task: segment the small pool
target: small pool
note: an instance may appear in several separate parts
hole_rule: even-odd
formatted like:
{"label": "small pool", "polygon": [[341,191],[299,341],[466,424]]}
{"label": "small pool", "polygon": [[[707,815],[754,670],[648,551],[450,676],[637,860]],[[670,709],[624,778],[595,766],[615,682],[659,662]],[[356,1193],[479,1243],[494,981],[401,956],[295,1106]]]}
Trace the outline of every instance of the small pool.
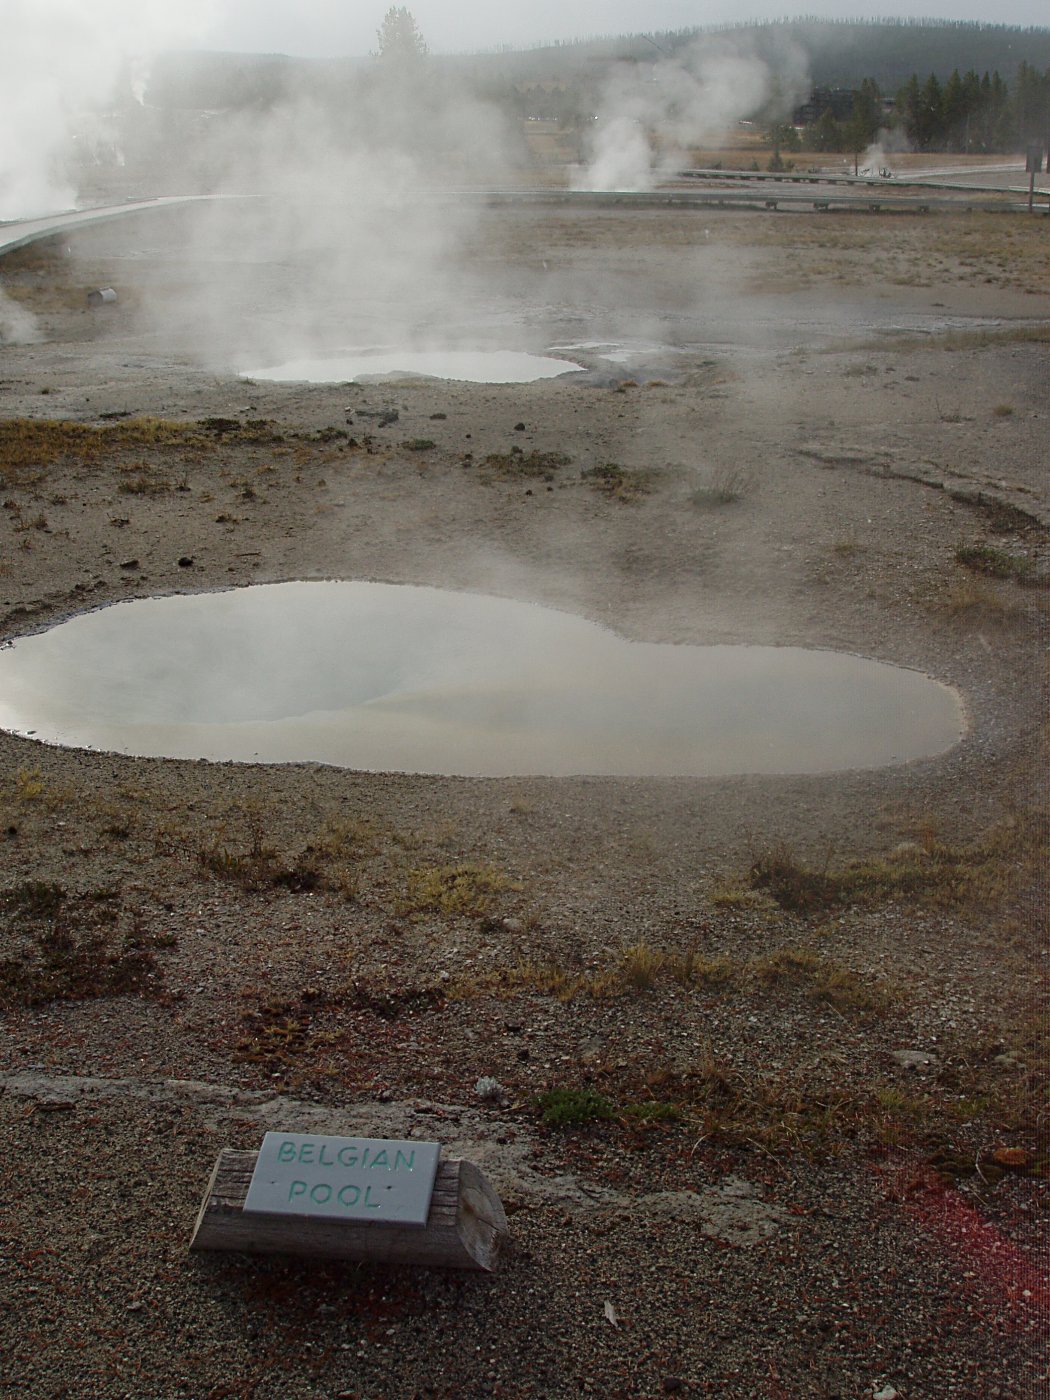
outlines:
{"label": "small pool", "polygon": [[579,364],[562,358],[502,350],[376,350],[352,351],[329,356],[298,358],[273,366],[241,371],[241,377],[258,381],[327,383],[364,382],[387,378],[426,378],[483,383],[526,383],[582,371]]}
{"label": "small pool", "polygon": [[125,602],[81,615],[0,648],[0,728],[55,744],[145,756],[267,762],[313,761],[356,769],[481,776],[546,775],[685,776],[824,772],[896,764],[940,753],[956,743],[966,727],[958,694],[921,673],[847,654],[783,647],[673,645],[628,641],[586,619],[524,602],[424,587],[358,582],[294,582]]}

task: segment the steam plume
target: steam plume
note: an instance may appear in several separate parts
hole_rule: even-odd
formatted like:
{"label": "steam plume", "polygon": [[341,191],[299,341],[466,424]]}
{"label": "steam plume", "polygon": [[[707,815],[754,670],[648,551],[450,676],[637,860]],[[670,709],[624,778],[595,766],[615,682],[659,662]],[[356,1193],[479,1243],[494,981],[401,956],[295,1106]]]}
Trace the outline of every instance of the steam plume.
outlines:
{"label": "steam plume", "polygon": [[[762,59],[726,42],[700,40],[674,56],[651,65],[617,65],[605,85],[590,146],[590,157],[579,188],[642,191],[650,188],[661,168],[681,161],[680,150],[719,137],[726,129],[764,105],[775,93],[786,107],[804,90],[805,61],[800,52],[786,50],[776,72]],[[667,153],[661,158],[656,141]]]}
{"label": "steam plume", "polygon": [[216,0],[129,0],[0,0],[0,219],[29,217],[56,212],[75,204],[76,191],[69,167],[75,137],[93,127],[91,112],[111,99],[116,81],[129,60],[171,44],[185,43],[206,33]]}
{"label": "steam plume", "polygon": [[[337,85],[305,91],[293,84],[269,111],[220,113],[194,147],[195,168],[186,170],[186,183],[228,195],[270,196],[263,209],[256,201],[228,200],[197,210],[192,283],[164,313],[166,334],[181,326],[186,347],[228,365],[232,359],[243,364],[385,343],[424,348],[445,342],[467,295],[462,250],[478,218],[477,205],[447,195],[449,191],[502,178],[513,137],[502,112],[472,93],[462,79],[424,57],[409,70],[377,59],[360,67]],[[278,316],[258,315],[264,268],[286,267]]]}

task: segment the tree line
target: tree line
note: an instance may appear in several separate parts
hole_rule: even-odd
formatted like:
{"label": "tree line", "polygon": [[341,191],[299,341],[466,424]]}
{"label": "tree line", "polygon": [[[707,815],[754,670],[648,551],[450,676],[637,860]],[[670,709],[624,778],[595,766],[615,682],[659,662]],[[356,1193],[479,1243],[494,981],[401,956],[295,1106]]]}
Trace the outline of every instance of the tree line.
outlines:
{"label": "tree line", "polygon": [[897,95],[895,106],[896,119],[912,144],[922,150],[972,152],[1013,152],[1031,143],[1044,143],[1050,133],[1050,68],[1043,73],[1022,61],[1012,87],[996,72],[979,77],[972,69],[962,76],[956,68],[943,84],[931,73],[923,83],[914,74]]}
{"label": "tree line", "polygon": [[874,78],[866,78],[852,95],[849,113],[840,116],[831,103],[801,133],[793,126],[774,126],[770,136],[781,149],[846,152],[864,151],[887,133],[901,135],[911,148],[924,151],[966,153],[1013,153],[1033,143],[1045,146],[1050,138],[1050,68],[1041,73],[1023,61],[1011,86],[996,71],[979,75],[973,68],[962,74],[956,68],[944,82],[931,72],[924,80],[914,73],[888,106]]}

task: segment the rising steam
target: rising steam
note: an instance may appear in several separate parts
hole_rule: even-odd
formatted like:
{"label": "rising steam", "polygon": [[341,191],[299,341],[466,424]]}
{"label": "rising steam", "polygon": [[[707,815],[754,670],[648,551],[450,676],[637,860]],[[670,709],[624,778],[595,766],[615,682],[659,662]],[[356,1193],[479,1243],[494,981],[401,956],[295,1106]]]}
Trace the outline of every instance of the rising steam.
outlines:
{"label": "rising steam", "polygon": [[[377,326],[398,336],[394,309],[409,307],[416,327],[444,327],[458,292],[448,284],[474,215],[460,202],[432,198],[435,192],[501,178],[513,138],[503,113],[474,95],[464,77],[425,59],[413,65],[374,60],[320,79],[321,67],[288,76],[285,88],[263,107],[167,116],[163,124],[149,102],[150,58],[162,49],[202,42],[229,7],[228,0],[79,0],[0,0],[4,37],[0,59],[0,220],[57,213],[77,204],[76,169],[90,168],[89,147],[107,148],[111,163],[118,127],[134,134],[138,193],[253,196],[215,204],[186,216],[185,280],[162,313],[168,339],[228,363],[231,356],[288,355],[374,337]],[[246,332],[245,308],[259,300],[258,268],[264,263],[289,267],[278,316]],[[5,302],[0,337],[8,341],[30,339],[33,325]],[[128,121],[106,118],[122,105]],[[256,201],[271,196],[263,215]]]}
{"label": "rising steam", "polygon": [[[453,195],[465,186],[498,184],[522,155],[520,131],[506,113],[474,92],[464,72],[424,58],[407,66],[376,60],[327,74],[322,66],[291,71],[263,105],[159,118],[149,104],[149,54],[163,47],[203,40],[229,0],[93,0],[0,0],[8,40],[0,55],[0,219],[55,212],[76,202],[69,151],[100,132],[98,115],[119,86],[131,130],[141,134],[138,193],[249,195],[194,207],[166,286],[156,286],[141,314],[163,328],[166,343],[222,370],[362,347],[455,348],[458,311],[478,291],[481,260],[463,255],[477,229],[477,206]],[[787,107],[803,87],[804,61],[790,52],[774,65],[724,41],[707,40],[651,65],[619,65],[603,86],[583,188],[645,189],[692,144],[710,139],[778,94]],[[33,334],[8,308],[0,334],[8,341]],[[191,121],[172,140],[168,123]]]}
{"label": "rising steam", "polygon": [[587,166],[578,184],[580,189],[638,191],[649,190],[663,171],[681,163],[682,151],[720,136],[736,122],[766,105],[775,94],[778,102],[788,109],[806,88],[804,55],[786,50],[775,72],[765,60],[723,41],[701,39],[673,56],[650,65],[618,64],[604,86],[593,132]]}
{"label": "rising steam", "polygon": [[[163,313],[165,334],[220,364],[254,364],[386,343],[425,349],[451,339],[457,307],[468,298],[462,251],[477,223],[479,206],[452,194],[463,187],[502,180],[515,138],[505,115],[445,68],[424,58],[409,67],[373,59],[356,68],[336,85],[307,90],[295,77],[270,110],[220,113],[193,146],[193,165],[184,169],[185,184],[230,197],[195,209],[187,247],[193,281]],[[255,314],[260,303],[262,268],[288,269],[272,316]]]}
{"label": "rising steam", "polygon": [[77,142],[98,137],[98,111],[111,101],[119,78],[133,72],[141,79],[141,58],[167,45],[190,41],[205,34],[214,9],[212,0],[109,0],[0,0],[0,220],[52,214],[75,205],[77,191],[69,170]]}
{"label": "rising steam", "polygon": [[36,318],[15,300],[7,295],[0,286],[0,344],[12,344],[16,345],[37,343],[42,337]]}

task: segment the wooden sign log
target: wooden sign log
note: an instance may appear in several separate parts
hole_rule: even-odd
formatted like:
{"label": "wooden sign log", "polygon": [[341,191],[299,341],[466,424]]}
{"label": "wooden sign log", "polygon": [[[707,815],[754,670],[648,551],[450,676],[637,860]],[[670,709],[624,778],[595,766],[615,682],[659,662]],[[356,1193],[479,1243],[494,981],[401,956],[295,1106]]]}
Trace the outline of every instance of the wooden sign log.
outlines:
{"label": "wooden sign log", "polygon": [[475,1163],[461,1159],[440,1160],[425,1227],[390,1224],[244,1212],[243,1207],[258,1155],[257,1151],[222,1150],[207,1188],[190,1243],[191,1251],[239,1251],[251,1253],[281,1253],[333,1259],[365,1260],[379,1263],[493,1271],[496,1267],[501,1239],[507,1230],[507,1220],[498,1196]]}

